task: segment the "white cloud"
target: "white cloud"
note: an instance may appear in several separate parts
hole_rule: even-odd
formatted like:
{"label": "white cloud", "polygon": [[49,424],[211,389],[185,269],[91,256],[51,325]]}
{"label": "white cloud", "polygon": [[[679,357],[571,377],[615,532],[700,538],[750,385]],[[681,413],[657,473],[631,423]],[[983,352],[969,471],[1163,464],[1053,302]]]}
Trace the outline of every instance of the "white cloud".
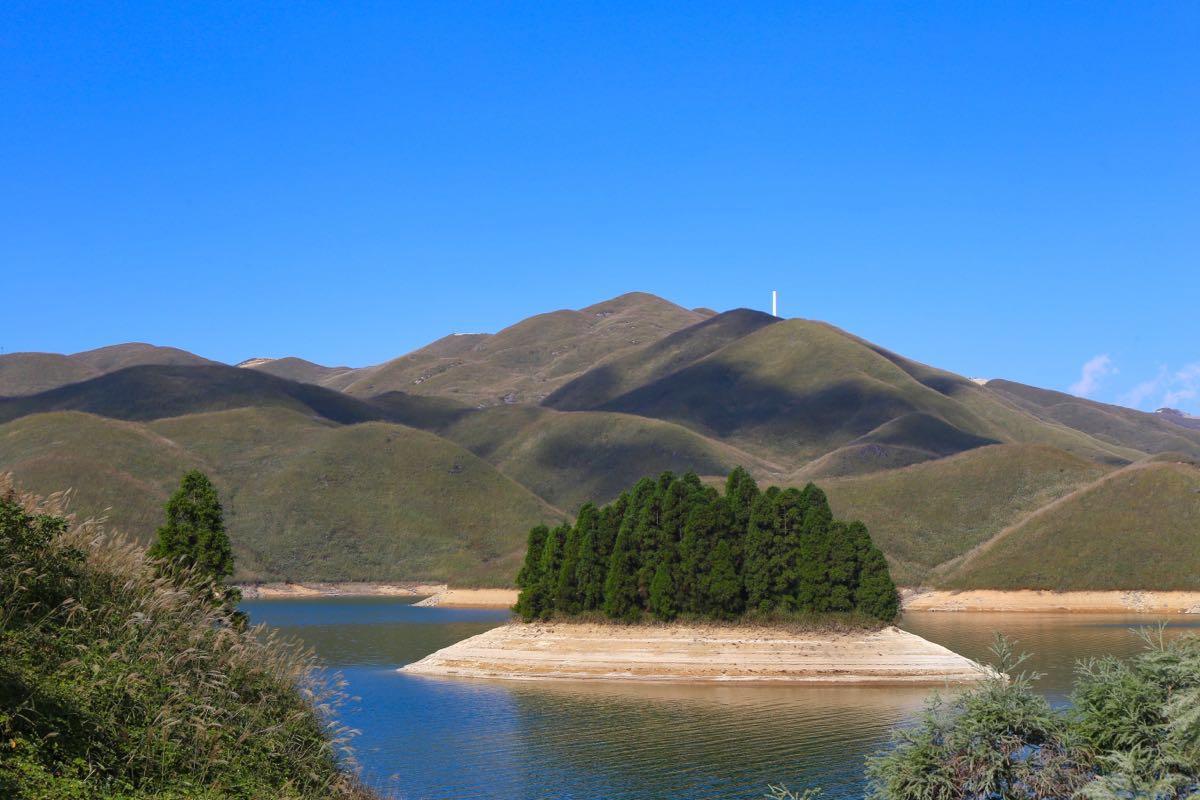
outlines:
{"label": "white cloud", "polygon": [[1156,396],[1168,385],[1168,373],[1166,365],[1160,365],[1158,373],[1154,378],[1135,385],[1127,392],[1120,396],[1120,401],[1126,405],[1135,408],[1141,407],[1142,403],[1151,397]]}
{"label": "white cloud", "polygon": [[1070,392],[1078,396],[1087,397],[1095,393],[1105,378],[1118,372],[1108,354],[1099,354],[1088,361],[1082,366],[1080,379],[1070,387]]}
{"label": "white cloud", "polygon": [[1168,391],[1163,396],[1163,405],[1169,407],[1175,407],[1200,396],[1200,361],[1185,366],[1174,374],[1171,378]]}

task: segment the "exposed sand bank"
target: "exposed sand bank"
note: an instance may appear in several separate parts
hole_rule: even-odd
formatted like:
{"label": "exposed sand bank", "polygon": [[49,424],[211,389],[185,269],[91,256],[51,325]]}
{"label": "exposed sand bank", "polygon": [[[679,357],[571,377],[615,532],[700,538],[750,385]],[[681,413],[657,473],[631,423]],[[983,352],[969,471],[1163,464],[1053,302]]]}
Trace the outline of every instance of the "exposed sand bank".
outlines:
{"label": "exposed sand bank", "polygon": [[511,623],[457,643],[402,668],[404,672],[421,675],[531,680],[542,679],[709,682],[757,682],[862,685],[939,685],[975,682],[987,674],[979,665],[943,647],[893,627],[874,632],[838,633],[798,633],[756,626],[713,626],[699,625],[635,626],[559,623]]}
{"label": "exposed sand bank", "polygon": [[1059,592],[1031,590],[969,590],[957,591],[904,589],[902,593],[902,608],[907,611],[986,612],[1152,613],[1157,614],[1191,613],[1200,615],[1200,592],[1170,591],[1081,591]]}
{"label": "exposed sand bank", "polygon": [[518,596],[518,591],[514,589],[453,589],[446,588],[414,604],[418,606],[429,607],[435,606],[465,608],[510,608],[516,603]]}
{"label": "exposed sand bank", "polygon": [[446,584],[336,583],[313,582],[309,583],[271,583],[239,586],[245,599],[295,598],[325,596],[431,596],[447,590]]}

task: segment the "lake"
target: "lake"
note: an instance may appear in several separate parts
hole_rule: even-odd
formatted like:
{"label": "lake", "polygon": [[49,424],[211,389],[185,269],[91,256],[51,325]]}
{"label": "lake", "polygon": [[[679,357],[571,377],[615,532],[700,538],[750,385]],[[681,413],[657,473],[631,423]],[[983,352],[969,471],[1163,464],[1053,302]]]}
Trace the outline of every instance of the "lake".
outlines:
{"label": "lake", "polygon": [[[407,676],[396,668],[508,620],[506,611],[414,607],[411,600],[391,598],[322,598],[248,601],[241,604],[255,622],[269,623],[313,646],[326,663],[343,673],[358,699],[343,715],[343,721],[361,732],[354,745],[366,779],[387,797],[421,800],[437,798],[568,798],[574,800],[761,798],[768,783],[824,787],[826,798],[857,798],[863,795],[863,757],[886,744],[890,728],[913,718],[928,697],[927,689],[474,681]],[[995,630],[1021,642],[1016,649],[1033,653],[1025,668],[1047,674],[1036,685],[1055,702],[1065,702],[1075,659],[1109,653],[1128,656],[1142,647],[1131,628],[1169,620],[1171,632],[1200,628],[1200,619],[1123,615],[924,613],[908,613],[900,626],[972,658],[986,660]]]}

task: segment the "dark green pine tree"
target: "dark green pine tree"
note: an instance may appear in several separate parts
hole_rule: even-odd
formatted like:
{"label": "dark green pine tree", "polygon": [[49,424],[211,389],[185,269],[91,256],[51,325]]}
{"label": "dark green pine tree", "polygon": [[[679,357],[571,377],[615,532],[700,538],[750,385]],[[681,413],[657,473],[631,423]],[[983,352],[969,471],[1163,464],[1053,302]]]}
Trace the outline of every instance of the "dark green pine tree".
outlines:
{"label": "dark green pine tree", "polygon": [[894,621],[899,612],[899,597],[884,556],[871,540],[866,528],[862,523],[856,521],[847,526],[848,533],[857,543],[859,569],[859,581],[855,591],[854,604],[856,610],[886,622]]}
{"label": "dark green pine tree", "polygon": [[829,552],[828,571],[828,578],[830,586],[826,611],[834,612],[848,612],[854,609],[854,596],[859,580],[859,559],[855,539],[850,534],[846,523],[834,520],[830,525],[827,532]]}
{"label": "dark green pine tree", "polygon": [[648,602],[649,610],[659,621],[671,621],[678,613],[675,585],[673,577],[673,565],[670,559],[662,559],[659,564],[651,582]]}
{"label": "dark green pine tree", "polygon": [[746,595],[746,610],[765,613],[775,609],[775,598],[773,593],[775,560],[774,555],[774,541],[778,522],[777,513],[781,492],[775,487],[771,487],[755,499],[750,515],[746,534],[742,576]]}
{"label": "dark green pine tree", "polygon": [[193,469],[184,475],[177,490],[170,497],[165,507],[166,517],[164,525],[158,529],[156,540],[148,550],[149,557],[159,560],[165,573],[187,577],[197,587],[211,594],[213,602],[233,610],[240,598],[240,592],[235,588],[222,586],[224,579],[232,575],[234,570],[234,558],[230,542],[224,526],[222,508],[215,488],[205,474]]}
{"label": "dark green pine tree", "polygon": [[795,584],[796,608],[805,611],[821,613],[828,610],[831,587],[829,574],[831,561],[829,530],[832,520],[832,514],[825,493],[810,482],[800,493],[803,516],[799,538],[800,547],[797,559],[797,579]]}
{"label": "dark green pine tree", "polygon": [[739,580],[731,541],[735,542],[741,538],[726,499],[709,490],[699,498],[689,516],[680,550],[680,564],[677,589],[680,611],[706,616],[726,618],[741,611],[741,585]]}
{"label": "dark green pine tree", "polygon": [[541,594],[542,585],[540,568],[542,556],[549,530],[544,524],[531,528],[527,540],[527,548],[524,562],[517,575],[517,585],[520,590],[515,610],[526,622],[538,617],[545,605],[545,598]]}
{"label": "dark green pine tree", "polygon": [[544,605],[538,610],[538,617],[545,619],[553,615],[559,576],[567,537],[572,529],[570,525],[564,524],[550,530],[546,538],[539,566],[539,582],[538,595],[544,599]]}
{"label": "dark green pine tree", "polygon": [[638,594],[638,574],[640,567],[640,542],[636,534],[643,509],[658,488],[653,479],[645,478],[638,482],[630,493],[614,544],[606,577],[603,608],[606,615],[615,619],[635,619],[641,610]]}
{"label": "dark green pine tree", "polygon": [[663,554],[663,541],[664,537],[661,527],[663,504],[664,498],[674,481],[674,476],[666,471],[654,485],[652,490],[645,498],[639,511],[634,535],[638,551],[637,596],[638,607],[642,610],[647,610],[650,586]]}
{"label": "dark green pine tree", "polygon": [[[556,612],[566,615],[578,614],[582,609],[582,599],[578,581],[581,541],[584,533],[578,519],[576,524],[570,528],[565,539],[561,564],[559,570],[555,589],[554,604]],[[585,510],[588,516],[587,525],[594,528],[596,510],[593,504],[587,503],[579,514],[582,520]]]}
{"label": "dark green pine tree", "polygon": [[725,495],[734,518],[734,523],[737,529],[744,533],[747,529],[754,502],[759,494],[759,489],[756,483],[747,471],[739,466],[730,473],[726,481]]}

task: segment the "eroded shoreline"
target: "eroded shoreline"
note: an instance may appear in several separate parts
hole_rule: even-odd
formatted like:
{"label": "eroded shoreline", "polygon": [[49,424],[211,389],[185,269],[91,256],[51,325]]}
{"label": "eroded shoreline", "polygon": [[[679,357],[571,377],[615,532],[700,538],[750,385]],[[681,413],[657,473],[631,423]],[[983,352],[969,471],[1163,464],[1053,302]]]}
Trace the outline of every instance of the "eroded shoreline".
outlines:
{"label": "eroded shoreline", "polygon": [[939,685],[973,683],[991,674],[986,668],[937,644],[894,627],[862,632],[796,632],[760,626],[680,625],[611,625],[580,623],[526,623],[513,622],[454,644],[400,669],[414,675],[521,680],[572,680],[773,683],[825,685]]}

